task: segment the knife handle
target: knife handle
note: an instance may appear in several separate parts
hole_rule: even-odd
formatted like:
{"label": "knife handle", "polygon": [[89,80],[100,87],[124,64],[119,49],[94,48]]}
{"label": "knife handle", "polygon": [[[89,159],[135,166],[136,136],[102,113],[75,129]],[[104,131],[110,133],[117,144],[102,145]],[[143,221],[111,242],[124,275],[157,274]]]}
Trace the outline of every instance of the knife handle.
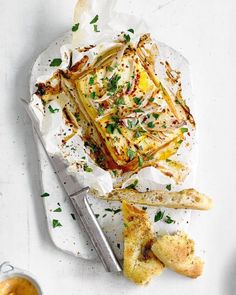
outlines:
{"label": "knife handle", "polygon": [[107,272],[118,272],[123,271],[109,243],[98,222],[92,210],[87,198],[87,193],[90,187],[86,187],[78,193],[71,195],[70,198],[83,225],[101,261],[105,268]]}

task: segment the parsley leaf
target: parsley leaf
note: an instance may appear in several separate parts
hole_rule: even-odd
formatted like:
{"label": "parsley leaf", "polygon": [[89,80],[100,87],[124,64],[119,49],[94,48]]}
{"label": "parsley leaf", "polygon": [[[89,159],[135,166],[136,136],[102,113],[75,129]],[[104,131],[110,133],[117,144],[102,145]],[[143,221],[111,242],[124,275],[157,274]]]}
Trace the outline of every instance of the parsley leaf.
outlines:
{"label": "parsley leaf", "polygon": [[60,227],[62,227],[62,225],[58,220],[54,219],[52,221],[53,228]]}
{"label": "parsley leaf", "polygon": [[133,160],[135,156],[135,151],[134,151],[130,149],[128,149],[127,152],[127,154],[130,160]]}
{"label": "parsley leaf", "polygon": [[96,32],[100,32],[100,30],[98,30],[98,26],[94,24],[94,31]]}
{"label": "parsley leaf", "polygon": [[139,167],[142,167],[143,163],[143,159],[142,156],[138,156],[138,163]]}
{"label": "parsley leaf", "polygon": [[163,219],[165,211],[159,211],[155,214],[154,218],[154,222],[157,222],[161,220],[162,219]]}
{"label": "parsley leaf", "polygon": [[91,172],[94,170],[86,164],[84,166],[84,171],[87,172]]}
{"label": "parsley leaf", "polygon": [[130,42],[130,38],[131,39],[129,34],[124,34],[124,39],[125,43],[126,43]]}
{"label": "parsley leaf", "polygon": [[137,105],[141,105],[142,101],[141,102],[141,98],[135,97],[134,96],[134,101]]}
{"label": "parsley leaf", "polygon": [[62,212],[62,210],[59,206],[57,209],[53,210],[53,212]]}
{"label": "parsley leaf", "polygon": [[128,129],[132,129],[133,127],[133,121],[129,120],[127,121],[128,127]]}
{"label": "parsley leaf", "polygon": [[146,125],[150,128],[154,128],[155,126],[155,125],[152,121],[150,122]]}
{"label": "parsley leaf", "polygon": [[94,77],[90,77],[89,80],[89,85],[94,85]]}
{"label": "parsley leaf", "polygon": [[153,97],[152,96],[149,100],[149,102],[153,102],[155,98]]}
{"label": "parsley leaf", "polygon": [[52,109],[54,108],[50,105],[49,104],[48,108],[51,113],[55,113],[60,111],[59,110],[58,108]]}
{"label": "parsley leaf", "polygon": [[156,119],[160,118],[159,117],[159,114],[153,113],[152,116]]}
{"label": "parsley leaf", "polygon": [[129,30],[128,28],[128,31],[134,34],[134,29],[130,28]]}
{"label": "parsley leaf", "polygon": [[74,24],[72,27],[72,31],[75,32],[78,30],[80,24],[78,23]]}
{"label": "parsley leaf", "polygon": [[125,105],[124,97],[121,97],[119,98],[115,101],[116,106],[117,105]]}
{"label": "parsley leaf", "polygon": [[188,128],[182,128],[180,129],[182,133],[184,133],[188,132]]}
{"label": "parsley leaf", "polygon": [[167,186],[166,184],[166,188],[169,192],[171,189],[171,184],[168,184]]}
{"label": "parsley leaf", "polygon": [[134,182],[126,187],[128,189],[135,189],[138,183],[138,182],[137,178]]}
{"label": "parsley leaf", "polygon": [[90,93],[90,97],[93,99],[95,99],[96,93],[94,91]]}
{"label": "parsley leaf", "polygon": [[103,107],[100,105],[99,104],[98,111],[99,116],[103,115],[104,113]]}
{"label": "parsley leaf", "polygon": [[71,218],[72,216],[73,220],[76,220],[75,214],[73,213],[71,213]]}
{"label": "parsley leaf", "polygon": [[97,22],[99,18],[99,16],[97,14],[90,22],[90,24],[93,24]]}
{"label": "parsley leaf", "polygon": [[118,85],[118,81],[120,80],[121,76],[117,75],[114,75],[110,80],[109,78],[108,85],[108,90],[109,92],[113,92],[113,93],[117,91]]}
{"label": "parsley leaf", "polygon": [[175,223],[175,219],[174,221],[170,216],[167,215],[165,221],[167,224]]}
{"label": "parsley leaf", "polygon": [[41,193],[41,197],[46,197],[50,196],[50,194],[46,192],[42,194]]}
{"label": "parsley leaf", "polygon": [[56,58],[52,60],[50,64],[51,68],[52,67],[60,66],[62,62],[62,59],[60,58]]}

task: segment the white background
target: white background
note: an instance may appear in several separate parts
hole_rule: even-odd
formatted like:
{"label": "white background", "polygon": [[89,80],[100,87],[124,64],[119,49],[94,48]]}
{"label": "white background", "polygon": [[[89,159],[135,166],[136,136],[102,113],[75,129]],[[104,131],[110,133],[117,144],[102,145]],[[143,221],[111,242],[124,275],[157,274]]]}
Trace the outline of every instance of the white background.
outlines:
{"label": "white background", "polygon": [[148,287],[137,287],[118,274],[114,275],[105,273],[101,265],[85,261],[68,255],[55,248],[49,238],[42,204],[36,148],[33,139],[30,122],[19,102],[19,97],[29,97],[28,84],[31,65],[39,53],[64,32],[70,29],[75,0],[6,0],[0,0],[0,123],[0,263],[8,259],[14,264],[35,274],[47,295],[108,294],[150,294],[154,292],[163,295],[197,294],[236,295],[236,173],[236,35],[235,31],[236,19],[236,2],[232,0],[178,0],[166,1],[167,5],[163,5],[163,0],[129,1],[119,0],[119,9],[126,12],[147,15],[150,25],[155,27],[159,34],[159,40],[165,42],[181,52],[190,61],[193,86],[196,103],[200,153],[197,174],[197,188],[214,197],[215,208],[208,212],[203,212],[193,224],[191,230],[192,235],[204,250],[206,263],[204,276],[196,280],[190,280],[168,271],[153,279]]}

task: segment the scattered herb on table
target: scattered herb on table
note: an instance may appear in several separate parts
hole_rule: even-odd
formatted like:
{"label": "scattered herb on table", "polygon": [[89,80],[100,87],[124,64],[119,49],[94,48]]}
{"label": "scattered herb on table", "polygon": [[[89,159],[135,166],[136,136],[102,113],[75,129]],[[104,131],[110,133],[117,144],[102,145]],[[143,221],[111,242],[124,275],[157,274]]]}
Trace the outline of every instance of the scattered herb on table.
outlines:
{"label": "scattered herb on table", "polygon": [[90,24],[94,24],[98,21],[99,17],[97,14],[90,22]]}
{"label": "scattered herb on table", "polygon": [[71,213],[71,216],[73,220],[76,220],[75,214],[73,213]]}
{"label": "scattered herb on table", "polygon": [[42,194],[41,193],[41,197],[46,197],[50,196],[50,194],[46,192]]}
{"label": "scattered herb on table", "polygon": [[53,212],[62,212],[62,210],[59,206],[57,209],[53,210]]}
{"label": "scattered herb on table", "polygon": [[128,31],[134,34],[134,29],[130,28],[129,30],[128,28]]}
{"label": "scattered herb on table", "polygon": [[53,228],[60,227],[62,227],[62,225],[58,220],[54,219],[52,221]]}
{"label": "scattered herb on table", "polygon": [[98,218],[99,218],[100,215],[99,214],[95,214],[95,217]]}
{"label": "scattered herb on table", "polygon": [[84,171],[87,172],[91,172],[94,170],[86,164],[84,166]]}

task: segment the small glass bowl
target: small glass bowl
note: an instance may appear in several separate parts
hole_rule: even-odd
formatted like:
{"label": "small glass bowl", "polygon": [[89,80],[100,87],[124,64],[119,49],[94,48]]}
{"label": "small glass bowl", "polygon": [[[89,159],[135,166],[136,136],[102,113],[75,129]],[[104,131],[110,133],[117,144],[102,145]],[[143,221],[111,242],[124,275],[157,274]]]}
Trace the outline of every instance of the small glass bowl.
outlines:
{"label": "small glass bowl", "polygon": [[15,267],[8,262],[5,262],[0,265],[0,282],[1,282],[7,279],[17,277],[23,278],[31,282],[36,289],[38,293],[38,295],[43,295],[42,289],[41,288],[32,274],[26,271]]}

